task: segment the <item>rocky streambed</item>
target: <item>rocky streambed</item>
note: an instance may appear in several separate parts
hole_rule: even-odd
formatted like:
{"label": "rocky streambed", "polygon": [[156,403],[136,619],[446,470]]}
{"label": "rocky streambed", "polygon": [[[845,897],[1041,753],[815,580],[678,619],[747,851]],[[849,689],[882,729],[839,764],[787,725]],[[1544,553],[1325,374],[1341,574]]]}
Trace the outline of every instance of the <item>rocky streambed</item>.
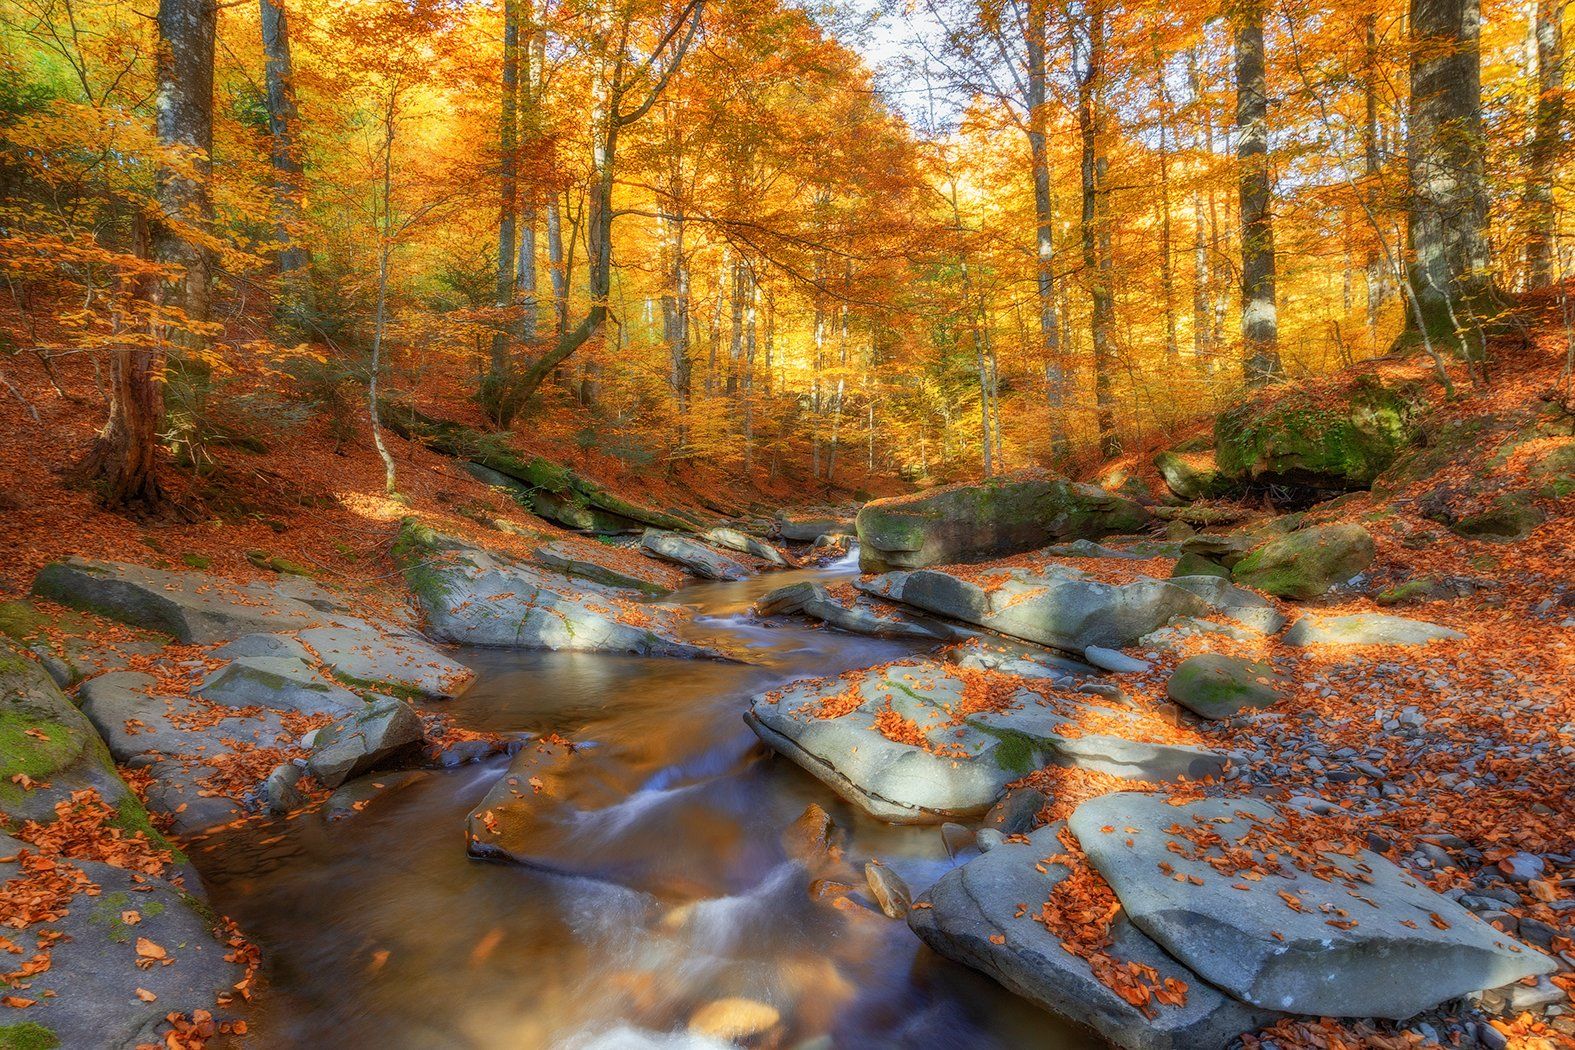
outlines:
{"label": "rocky streambed", "polygon": [[[1299,760],[1277,710],[1291,684],[1234,651],[1448,644],[1459,632],[1400,616],[1316,616],[1263,596],[1322,593],[1372,560],[1371,540],[1344,527],[1237,538],[1077,540],[993,567],[919,565],[859,578],[855,553],[819,570],[792,567],[809,556],[727,527],[693,535],[651,529],[616,551],[408,520],[392,550],[420,615],[372,607],[305,580],[240,585],[190,572],[75,560],[45,568],[6,666],[7,769],[5,864],[17,885],[94,800],[140,850],[130,865],[75,859],[79,889],[17,926],[57,963],[15,981],[30,1000],[25,1023],[97,1046],[132,1046],[172,1025],[206,1025],[243,1044],[248,1024],[271,1046],[373,1046],[1048,1046],[1215,1047],[1291,1016],[1406,1020],[1489,988],[1563,996],[1546,978],[1570,963],[1491,924],[1462,892],[1440,893],[1392,850],[1320,819],[1318,801],[1274,792],[1275,763]],[[210,926],[204,895],[255,939],[263,962],[256,1003],[243,942]],[[1170,671],[1162,705],[1141,698],[1164,654],[1191,651],[1199,638],[1219,645]],[[848,548],[835,521],[787,519],[776,528],[815,531],[829,555]],[[87,900],[125,893],[159,904],[88,917]],[[656,598],[676,565],[703,581]],[[1486,1038],[1484,1025],[1437,1020],[1458,1039]],[[182,854],[148,825],[149,811],[187,847]]]}

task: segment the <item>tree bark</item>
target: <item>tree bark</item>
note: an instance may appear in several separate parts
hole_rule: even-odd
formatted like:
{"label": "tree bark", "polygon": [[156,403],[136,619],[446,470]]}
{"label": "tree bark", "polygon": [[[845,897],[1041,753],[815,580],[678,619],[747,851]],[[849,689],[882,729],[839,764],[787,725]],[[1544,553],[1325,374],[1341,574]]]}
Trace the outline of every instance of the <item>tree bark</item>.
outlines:
{"label": "tree bark", "polygon": [[[1195,177],[1191,200],[1193,224],[1193,299],[1192,344],[1194,364],[1200,374],[1207,376],[1213,369],[1212,315],[1210,303],[1210,274],[1208,235],[1205,229],[1205,207],[1200,187],[1201,177]],[[1187,57],[1189,83],[1197,120],[1201,123],[1210,119],[1202,94],[1202,78],[1196,62],[1196,50],[1188,50]],[[1194,144],[1202,149],[1205,157],[1212,160],[1211,138],[1200,129]]]}
{"label": "tree bark", "polygon": [[1100,448],[1106,457],[1120,454],[1120,444],[1115,427],[1111,386],[1112,344],[1114,316],[1108,238],[1104,228],[1107,217],[1103,200],[1104,163],[1099,154],[1103,118],[1101,96],[1105,56],[1104,5],[1096,1],[1088,11],[1086,66],[1079,81],[1078,115],[1081,149],[1081,184],[1082,196],[1081,229],[1082,257],[1091,300],[1090,331],[1093,349],[1096,423]]}
{"label": "tree bark", "polygon": [[1274,243],[1271,204],[1271,178],[1268,157],[1268,118],[1263,11],[1256,0],[1248,0],[1235,27],[1235,53],[1237,96],[1236,115],[1242,267],[1242,324],[1244,377],[1249,385],[1258,386],[1280,375],[1281,368],[1277,344]]}
{"label": "tree bark", "polygon": [[1535,290],[1554,282],[1556,268],[1554,264],[1556,212],[1553,193],[1555,169],[1562,146],[1564,63],[1562,32],[1564,0],[1537,0],[1534,19],[1537,67],[1537,97],[1534,109],[1532,134],[1528,150],[1528,174],[1525,195],[1527,285]]}
{"label": "tree bark", "polygon": [[1063,356],[1056,307],[1053,230],[1054,214],[1048,154],[1047,66],[1048,34],[1048,0],[1030,0],[1026,43],[1029,140],[1035,212],[1036,286],[1039,308],[1039,335],[1045,370],[1052,456],[1063,459],[1069,450],[1066,410],[1071,391],[1070,381]]}
{"label": "tree bark", "polygon": [[[1365,115],[1363,129],[1365,197],[1368,214],[1377,216],[1380,200],[1382,161],[1379,143],[1379,81],[1376,15],[1368,15],[1365,20],[1365,56],[1363,86]],[[1370,345],[1376,345],[1379,314],[1386,295],[1387,282],[1383,265],[1383,257],[1387,249],[1381,240],[1384,236],[1383,227],[1375,225],[1369,233],[1364,263],[1366,290],[1366,318]]]}
{"label": "tree bark", "polygon": [[279,246],[276,265],[282,288],[280,312],[286,315],[301,307],[300,297],[304,291],[298,273],[310,263],[309,251],[299,242],[299,226],[302,219],[303,164],[296,132],[299,116],[294,89],[294,73],[287,13],[277,0],[259,0],[261,35],[265,58],[265,89],[270,132],[270,161],[273,171],[273,196],[275,239]]}
{"label": "tree bark", "polygon": [[[494,304],[501,314],[511,310],[515,304],[518,188],[516,171],[519,52],[519,17],[517,0],[504,0],[503,55],[500,91],[499,182],[499,217]],[[489,373],[484,389],[483,403],[492,421],[502,427],[508,427],[519,406],[513,387],[510,357],[513,320],[501,320],[492,338]]]}
{"label": "tree bark", "polygon": [[1408,318],[1408,335],[1423,327],[1430,341],[1469,352],[1474,338],[1480,346],[1480,323],[1495,309],[1488,243],[1488,210],[1484,171],[1479,54],[1480,0],[1411,0],[1410,118],[1407,127],[1406,151],[1409,170],[1409,278],[1420,319]]}
{"label": "tree bark", "polygon": [[562,229],[561,206],[556,196],[547,204],[547,229],[549,272],[553,298],[554,332],[560,339],[568,331],[568,275]]}
{"label": "tree bark", "polygon": [[1166,69],[1161,50],[1156,46],[1155,55],[1159,101],[1158,132],[1161,220],[1159,251],[1166,340],[1166,363],[1174,370],[1179,358],[1172,249],[1172,217],[1169,148],[1170,97],[1166,81]]}
{"label": "tree bark", "polygon": [[[158,262],[180,266],[185,273],[165,295],[178,299],[188,321],[202,323],[210,319],[211,254],[191,237],[194,232],[205,232],[213,217],[210,188],[213,135],[213,77],[217,12],[215,0],[160,0],[156,19],[159,37],[156,67],[155,121],[160,146],[188,153],[192,167],[190,173],[162,164],[155,175],[163,218],[153,230],[153,255]],[[181,342],[191,347],[201,343],[192,332]]]}

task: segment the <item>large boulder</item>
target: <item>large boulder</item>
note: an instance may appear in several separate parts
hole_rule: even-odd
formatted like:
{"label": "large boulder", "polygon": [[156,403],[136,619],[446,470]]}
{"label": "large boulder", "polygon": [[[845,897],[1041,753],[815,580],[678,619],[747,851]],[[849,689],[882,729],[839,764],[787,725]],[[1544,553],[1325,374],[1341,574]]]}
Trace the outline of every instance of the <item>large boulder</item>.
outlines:
{"label": "large boulder", "polygon": [[357,694],[325,678],[303,659],[291,656],[242,656],[234,659],[213,671],[197,689],[198,696],[213,703],[239,708],[256,706],[295,711],[309,715],[327,714],[338,717],[355,712],[365,705]]}
{"label": "large boulder", "polygon": [[1244,799],[1208,799],[1177,805],[1160,795],[1126,792],[1099,797],[1081,805],[1068,821],[1088,859],[1108,881],[1128,918],[1176,959],[1228,994],[1259,1007],[1320,1016],[1405,1018],[1473,990],[1497,987],[1557,969],[1553,960],[1519,944],[1457,904],[1418,883],[1394,864],[1366,850],[1328,852],[1315,829],[1300,828],[1267,804]]}
{"label": "large boulder", "polygon": [[1463,639],[1465,635],[1452,629],[1421,621],[1383,614],[1354,614],[1341,616],[1304,615],[1293,624],[1283,639],[1285,645],[1301,647],[1316,645],[1349,646],[1378,645],[1424,645],[1434,641]]}
{"label": "large boulder", "polygon": [[964,698],[970,687],[955,666],[925,659],[912,659],[831,679],[810,679],[755,697],[745,719],[765,742],[875,817],[895,823],[929,823],[980,815],[997,799],[1009,782],[1051,762],[1150,780],[1217,775],[1225,770],[1225,758],[1206,749],[1165,742],[1169,730],[1132,711],[1104,706],[1088,695],[1073,697],[1014,688],[1014,679],[979,670],[968,676],[974,683],[987,679],[1006,697],[976,711]]}
{"label": "large boulder", "polygon": [[1032,832],[1025,841],[1007,841],[946,874],[921,897],[907,919],[915,933],[937,952],[992,977],[1007,988],[1055,1014],[1091,1028],[1111,1044],[1131,1050],[1215,1050],[1274,1019],[1273,1013],[1246,1005],[1209,986],[1118,913],[1112,920],[1102,962],[1110,968],[1151,968],[1154,982],[1177,981],[1187,986],[1182,1005],[1150,1004],[1147,1011],[1129,1002],[1101,980],[1088,959],[1069,951],[1039,918],[1039,909],[1053,890],[1072,875],[1066,866],[1046,860],[1066,852],[1058,838],[1064,825],[1056,823]]}
{"label": "large boulder", "polygon": [[63,693],[41,666],[8,644],[0,643],[0,828],[26,821],[49,822],[55,819],[55,806],[79,790],[91,789],[108,804],[145,826],[147,819],[140,802],[131,794],[114,766],[109,753],[91,722]]}
{"label": "large boulder", "polygon": [[248,633],[290,631],[314,626],[324,618],[322,610],[307,602],[288,596],[277,583],[237,584],[197,572],[173,572],[132,564],[73,558],[46,565],[36,577],[32,593],[77,608],[94,612],[137,627],[162,632],[186,643],[224,642]]}
{"label": "large boulder", "polygon": [[297,636],[337,680],[348,685],[422,699],[445,699],[462,693],[474,680],[474,673],[413,632],[349,617],[336,617],[333,624],[303,631]]}
{"label": "large boulder", "polygon": [[1282,699],[1283,682],[1269,665],[1220,654],[1199,654],[1184,660],[1173,672],[1166,685],[1167,697],[1203,718],[1211,720],[1225,719],[1245,710],[1268,707]]}
{"label": "large boulder", "polygon": [[126,667],[133,657],[150,655],[159,651],[169,642],[167,636],[140,630],[121,624],[107,624],[103,618],[52,603],[24,599],[0,603],[0,643],[8,639],[33,653],[55,681],[63,688],[73,686],[86,677]]}
{"label": "large boulder", "polygon": [[701,537],[707,542],[715,546],[751,555],[775,566],[785,568],[793,564],[783,552],[773,545],[737,529],[724,527],[708,529]]}
{"label": "large boulder", "polygon": [[993,569],[976,576],[931,569],[886,574],[859,585],[869,592],[928,612],[1045,645],[1079,652],[1091,646],[1121,649],[1179,616],[1204,616],[1219,612],[1263,632],[1277,630],[1283,623],[1263,599],[1212,577],[1185,577],[1173,580],[1142,578],[1119,584],[1103,582],[1079,570],[1057,563],[1041,568]]}
{"label": "large boulder", "polygon": [[793,513],[784,511],[778,514],[775,523],[776,533],[785,541],[800,543],[813,543],[822,537],[854,533],[856,527],[851,519],[833,515],[809,513]]}
{"label": "large boulder", "polygon": [[1213,498],[1224,494],[1228,489],[1228,484],[1220,475],[1213,450],[1206,441],[1192,441],[1155,455],[1153,462],[1169,490],[1180,499],[1188,501]]}
{"label": "large boulder", "polygon": [[1235,582],[1280,597],[1302,599],[1318,597],[1362,572],[1374,561],[1375,543],[1365,528],[1355,524],[1335,524],[1307,528],[1272,541],[1253,551],[1234,566],[1231,577]]}
{"label": "large boulder", "polygon": [[646,529],[641,540],[642,549],[658,557],[682,566],[695,575],[705,579],[731,581],[745,579],[754,574],[746,565],[698,541],[673,532],[656,529]]}
{"label": "large boulder", "polygon": [[1234,485],[1269,484],[1319,490],[1346,490],[1367,488],[1418,434],[1417,416],[1424,404],[1414,387],[1385,385],[1377,376],[1363,375],[1342,390],[1311,392],[1301,387],[1275,387],[1262,392],[1217,417],[1214,435],[1215,462],[1221,477]]}
{"label": "large boulder", "polygon": [[406,704],[394,698],[381,698],[366,705],[362,711],[317,733],[307,760],[308,770],[324,787],[334,788],[352,778],[418,752],[425,738],[420,717]]}
{"label": "large boulder", "polygon": [[413,521],[403,523],[393,554],[426,617],[428,634],[441,640],[477,646],[605,651],[672,656],[712,655],[710,651],[681,641],[674,635],[678,613],[670,606],[633,603],[626,592],[570,579],[513,557],[432,530]]}
{"label": "large boulder", "polygon": [[927,639],[946,639],[952,632],[944,625],[934,622],[924,622],[895,613],[890,605],[881,607],[861,596],[849,604],[842,603],[822,585],[807,580],[770,591],[756,602],[755,610],[761,615],[799,614],[849,633],[881,637],[907,637]]}
{"label": "large boulder", "polygon": [[1058,478],[1020,474],[875,501],[860,510],[857,521],[861,568],[868,573],[966,561],[977,561],[1025,551],[1056,541],[1132,532],[1147,524],[1149,513],[1136,502],[1093,486]]}
{"label": "large boulder", "polygon": [[661,583],[584,557],[564,543],[551,543],[536,549],[531,560],[543,567],[570,577],[582,579],[605,586],[636,591],[648,595],[662,595],[668,593],[672,588]]}
{"label": "large boulder", "polygon": [[[137,1046],[164,1046],[169,1016],[204,1011],[223,1021],[229,1012],[218,1004],[233,998],[245,972],[221,936],[212,929],[212,914],[200,900],[165,879],[93,861],[40,856],[19,841],[0,834],[0,884],[46,874],[51,883],[76,889],[66,907],[50,913],[53,917],[3,932],[31,953],[34,943],[48,943],[48,967],[28,976],[21,987],[7,989],[8,995],[32,1003],[24,1009],[8,1009],[0,1022],[0,1045],[10,1050],[45,1050],[49,1048],[124,1050]],[[11,956],[19,966],[27,956]]]}

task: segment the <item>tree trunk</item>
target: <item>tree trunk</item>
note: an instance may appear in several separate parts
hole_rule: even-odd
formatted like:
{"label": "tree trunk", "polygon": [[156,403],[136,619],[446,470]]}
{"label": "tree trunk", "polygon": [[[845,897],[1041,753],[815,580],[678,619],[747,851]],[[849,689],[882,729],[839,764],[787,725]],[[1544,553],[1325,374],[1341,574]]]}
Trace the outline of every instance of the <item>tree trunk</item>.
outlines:
{"label": "tree trunk", "polygon": [[378,229],[378,272],[368,394],[369,419],[374,445],[385,469],[385,491],[389,496],[396,493],[396,466],[384,442],[379,412],[379,391],[386,327],[387,301],[393,238],[392,193],[392,155],[395,138],[395,116],[397,109],[397,89],[391,89],[384,117],[384,133],[382,183]]}
{"label": "tree trunk", "polygon": [[1158,118],[1158,137],[1161,219],[1159,252],[1166,338],[1166,363],[1173,371],[1179,359],[1172,250],[1172,215],[1169,167],[1169,141],[1170,99],[1166,81],[1166,70],[1162,55],[1156,46],[1157,80],[1160,106]]}
{"label": "tree trunk", "polygon": [[[1200,185],[1204,179],[1200,176],[1194,179],[1191,203],[1193,218],[1193,305],[1192,340],[1194,364],[1200,374],[1206,376],[1213,371],[1212,321],[1210,303],[1210,274],[1208,235],[1204,226],[1205,208]],[[1202,96],[1202,79],[1198,69],[1195,50],[1188,50],[1187,55],[1189,82],[1197,120],[1202,123],[1211,119]],[[1211,138],[1200,129],[1194,144],[1203,149],[1205,157],[1212,159]],[[1212,189],[1209,202],[1212,206]]]}
{"label": "tree trunk", "polygon": [[1105,43],[1104,9],[1097,1],[1088,12],[1087,66],[1079,82],[1078,115],[1081,149],[1081,238],[1083,262],[1091,300],[1090,328],[1093,352],[1096,422],[1100,449],[1107,457],[1120,453],[1120,443],[1115,431],[1111,386],[1111,342],[1114,317],[1108,240],[1103,228],[1106,217],[1102,199],[1104,166],[1099,154],[1102,119],[1101,97]]}
{"label": "tree trunk", "polygon": [[1410,72],[1411,96],[1406,148],[1409,171],[1409,278],[1420,318],[1407,320],[1410,335],[1421,325],[1430,341],[1466,350],[1480,340],[1480,322],[1495,309],[1488,243],[1488,210],[1484,174],[1479,54],[1480,0],[1410,0],[1412,49]]}
{"label": "tree trunk", "polygon": [[1027,36],[1027,95],[1030,151],[1035,210],[1036,284],[1039,308],[1039,332],[1045,370],[1052,456],[1063,459],[1069,451],[1066,408],[1072,390],[1062,351],[1056,308],[1053,232],[1054,215],[1048,154],[1047,67],[1048,24],[1048,0],[1030,0]]}
{"label": "tree trunk", "polygon": [[[165,357],[158,325],[153,327],[150,341],[131,340],[131,345],[114,350],[110,359],[107,419],[88,454],[76,467],[76,477],[95,490],[105,507],[135,509],[146,512],[157,511],[165,503],[157,469],[158,432],[163,415]],[[149,255],[146,224],[140,215],[133,220],[132,251],[139,259]],[[135,277],[132,290],[134,298],[149,302],[159,295],[158,278]],[[123,329],[117,314],[116,333]]]}
{"label": "tree trunk", "polygon": [[1562,27],[1564,0],[1536,0],[1534,23],[1538,91],[1528,152],[1528,171],[1525,195],[1527,284],[1532,289],[1544,287],[1554,280],[1555,223],[1554,174],[1562,145],[1563,99],[1564,84]]}
{"label": "tree trunk", "polygon": [[568,276],[562,231],[561,206],[556,196],[547,204],[547,228],[549,271],[553,297],[554,331],[560,339],[567,332],[568,312]]}
{"label": "tree trunk", "polygon": [[1244,377],[1250,386],[1260,385],[1279,375],[1281,368],[1277,345],[1277,309],[1275,297],[1275,267],[1271,204],[1271,180],[1268,157],[1268,123],[1263,12],[1255,0],[1249,0],[1236,25],[1235,46],[1237,99],[1236,114],[1242,266],[1242,324]]}
{"label": "tree trunk", "polygon": [[[160,146],[191,151],[195,178],[161,165],[155,175],[163,218],[153,230],[153,253],[157,262],[181,266],[185,274],[171,291],[189,321],[203,323],[210,318],[211,254],[192,237],[192,232],[205,232],[214,215],[210,193],[214,54],[217,12],[215,0],[160,0],[157,16],[159,38],[156,65],[155,119]],[[201,341],[191,332],[181,341],[190,348]]]}
{"label": "tree trunk", "polygon": [[522,311],[519,327],[521,341],[527,345],[534,342],[538,334],[539,310],[537,252],[537,230],[538,212],[535,204],[529,204],[524,209],[520,224],[520,237],[516,270],[516,295]]}
{"label": "tree trunk", "polygon": [[[499,172],[499,221],[497,241],[497,262],[494,304],[502,315],[515,305],[518,188],[516,175],[519,49],[519,20],[517,0],[504,0],[503,53],[500,100]],[[490,417],[498,426],[507,427],[520,406],[512,389],[510,356],[513,322],[501,317],[492,339],[489,374],[485,385],[483,401]]]}
{"label": "tree trunk", "polygon": [[[1363,84],[1365,111],[1363,131],[1365,198],[1368,213],[1375,217],[1378,213],[1381,189],[1382,160],[1379,145],[1379,81],[1376,15],[1368,15],[1365,20],[1365,63]],[[1381,239],[1385,236],[1382,227],[1374,223],[1369,235],[1364,264],[1366,291],[1366,319],[1370,345],[1376,345],[1379,314],[1385,297],[1387,284],[1383,264],[1386,248]]]}
{"label": "tree trunk", "polygon": [[282,292],[278,312],[288,317],[303,306],[302,298],[305,288],[297,273],[310,263],[310,254],[298,239],[302,217],[303,165],[296,139],[296,128],[299,117],[294,90],[294,75],[287,14],[275,0],[259,0],[262,44],[265,56],[265,85],[270,134],[270,160],[273,171],[273,196],[275,239],[280,246],[276,261]]}

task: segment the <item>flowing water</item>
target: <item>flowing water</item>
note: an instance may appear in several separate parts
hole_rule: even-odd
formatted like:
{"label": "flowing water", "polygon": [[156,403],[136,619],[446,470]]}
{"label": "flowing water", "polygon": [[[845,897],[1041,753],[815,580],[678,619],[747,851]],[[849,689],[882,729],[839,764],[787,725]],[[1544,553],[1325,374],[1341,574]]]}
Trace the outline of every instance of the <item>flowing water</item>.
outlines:
{"label": "flowing water", "polygon": [[[902,923],[813,894],[816,876],[785,851],[781,835],[811,801],[822,805],[848,833],[848,858],[882,857],[919,890],[952,866],[935,828],[896,828],[866,819],[794,765],[765,751],[740,719],[751,694],[793,678],[838,672],[900,657],[912,647],[805,627],[766,627],[747,618],[748,606],[766,590],[800,579],[837,580],[857,571],[847,561],[828,568],[685,588],[674,599],[695,609],[690,638],[725,649],[748,662],[684,661],[594,654],[476,651],[464,654],[480,676],[468,694],[443,706],[462,727],[508,733],[557,731],[580,745],[569,797],[549,799],[532,850],[551,870],[466,859],[464,819],[507,765],[504,759],[417,776],[332,825],[316,814],[229,833],[198,853],[215,904],[260,943],[266,962],[253,1028],[269,1048],[610,1048],[727,1046],[689,1033],[689,1020],[707,1003],[735,997],[768,1004],[782,1017],[763,1045],[785,1047],[1076,1047],[1088,1041],[982,977],[925,950]],[[863,886],[857,867],[829,875]]]}

